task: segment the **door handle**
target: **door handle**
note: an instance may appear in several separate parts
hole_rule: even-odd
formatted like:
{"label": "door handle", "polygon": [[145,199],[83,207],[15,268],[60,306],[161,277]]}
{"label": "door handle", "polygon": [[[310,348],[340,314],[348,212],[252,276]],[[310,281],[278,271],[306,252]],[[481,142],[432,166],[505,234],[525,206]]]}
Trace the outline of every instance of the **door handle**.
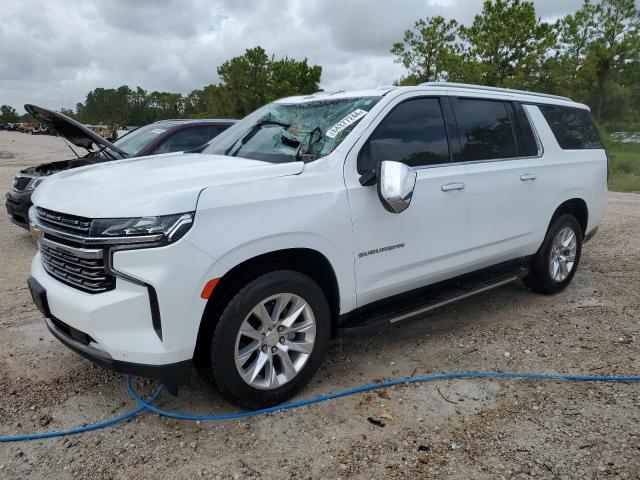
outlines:
{"label": "door handle", "polygon": [[523,181],[531,181],[536,180],[537,176],[538,175],[532,174],[524,174],[520,176],[520,180]]}
{"label": "door handle", "polygon": [[465,184],[463,183],[448,183],[450,184],[445,184],[440,187],[443,192],[455,190],[461,190],[465,188]]}

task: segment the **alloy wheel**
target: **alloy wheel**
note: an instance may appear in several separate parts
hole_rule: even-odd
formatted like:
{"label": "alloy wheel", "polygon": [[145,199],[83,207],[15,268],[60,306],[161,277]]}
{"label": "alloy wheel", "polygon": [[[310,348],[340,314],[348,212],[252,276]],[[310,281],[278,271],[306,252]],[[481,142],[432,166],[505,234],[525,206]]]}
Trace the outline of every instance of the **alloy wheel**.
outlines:
{"label": "alloy wheel", "polygon": [[553,241],[550,254],[549,265],[549,269],[551,277],[554,281],[559,283],[565,280],[569,275],[574,267],[577,250],[577,239],[574,230],[570,227],[563,227],[556,235]]}
{"label": "alloy wheel", "polygon": [[251,386],[258,389],[268,390],[280,387],[292,380],[301,370],[307,362],[313,350],[316,333],[316,323],[314,314],[308,303],[300,296],[290,293],[281,293],[269,297],[259,302],[245,318],[236,337],[235,348],[235,365],[242,379]]}

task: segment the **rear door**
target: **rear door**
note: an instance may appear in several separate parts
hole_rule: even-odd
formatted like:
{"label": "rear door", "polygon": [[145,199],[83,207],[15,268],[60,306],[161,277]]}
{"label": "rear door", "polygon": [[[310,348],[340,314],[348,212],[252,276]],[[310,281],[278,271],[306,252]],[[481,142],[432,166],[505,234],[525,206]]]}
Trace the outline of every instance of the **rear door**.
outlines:
{"label": "rear door", "polygon": [[[345,162],[345,179],[353,223],[357,298],[360,306],[385,297],[408,291],[451,276],[463,268],[467,236],[468,199],[464,188],[466,180],[465,166],[458,161],[458,141],[450,143],[447,134],[453,120],[446,99],[413,94],[406,94],[392,101],[372,123],[350,151]],[[392,160],[406,163],[417,171],[417,179],[410,207],[399,214],[387,212],[380,203],[375,186],[362,186],[359,181],[361,175],[371,170],[381,160]]]}
{"label": "rear door", "polygon": [[539,143],[523,106],[516,102],[486,98],[458,98],[451,98],[459,132],[462,158],[467,167],[469,200],[468,251],[470,265],[476,268],[529,254],[535,242],[540,213],[540,197],[545,179],[541,172],[542,161]]}

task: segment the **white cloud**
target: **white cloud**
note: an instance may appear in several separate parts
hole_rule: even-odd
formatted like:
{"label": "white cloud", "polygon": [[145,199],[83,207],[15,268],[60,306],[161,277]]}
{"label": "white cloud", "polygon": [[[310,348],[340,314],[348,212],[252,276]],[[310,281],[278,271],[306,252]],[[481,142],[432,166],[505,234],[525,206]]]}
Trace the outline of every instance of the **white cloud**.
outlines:
{"label": "white cloud", "polygon": [[[417,18],[440,14],[467,23],[481,10],[482,0],[407,0],[394,2],[386,0],[274,0],[270,1],[230,0],[49,0],[3,0],[0,13],[0,104],[9,103],[20,109],[23,103],[34,103],[53,108],[70,107],[85,99],[87,92],[97,87],[140,86],[148,90],[178,91],[184,93],[218,81],[216,67],[229,58],[243,53],[245,49],[259,45],[279,57],[308,58],[310,62],[323,66],[322,86],[327,89],[350,89],[389,84],[402,75],[402,68],[394,63],[389,48]],[[538,13],[541,17],[553,19],[575,10],[582,0],[535,0]]]}

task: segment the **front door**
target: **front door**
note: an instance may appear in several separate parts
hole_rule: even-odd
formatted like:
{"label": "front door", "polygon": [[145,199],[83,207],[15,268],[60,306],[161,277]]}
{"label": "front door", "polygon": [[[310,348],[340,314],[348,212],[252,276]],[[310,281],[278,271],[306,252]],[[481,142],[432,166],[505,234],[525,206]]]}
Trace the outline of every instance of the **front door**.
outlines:
{"label": "front door", "polygon": [[[348,193],[353,226],[356,286],[358,306],[454,276],[464,268],[469,204],[465,188],[467,179],[465,165],[453,162],[441,100],[436,97],[421,97],[409,94],[392,101],[369,127],[351,150],[345,163],[345,182]],[[411,203],[408,209],[399,214],[387,212],[378,200],[376,186],[362,186],[359,181],[361,175],[374,168],[380,160],[401,161],[417,170],[417,179]]]}

